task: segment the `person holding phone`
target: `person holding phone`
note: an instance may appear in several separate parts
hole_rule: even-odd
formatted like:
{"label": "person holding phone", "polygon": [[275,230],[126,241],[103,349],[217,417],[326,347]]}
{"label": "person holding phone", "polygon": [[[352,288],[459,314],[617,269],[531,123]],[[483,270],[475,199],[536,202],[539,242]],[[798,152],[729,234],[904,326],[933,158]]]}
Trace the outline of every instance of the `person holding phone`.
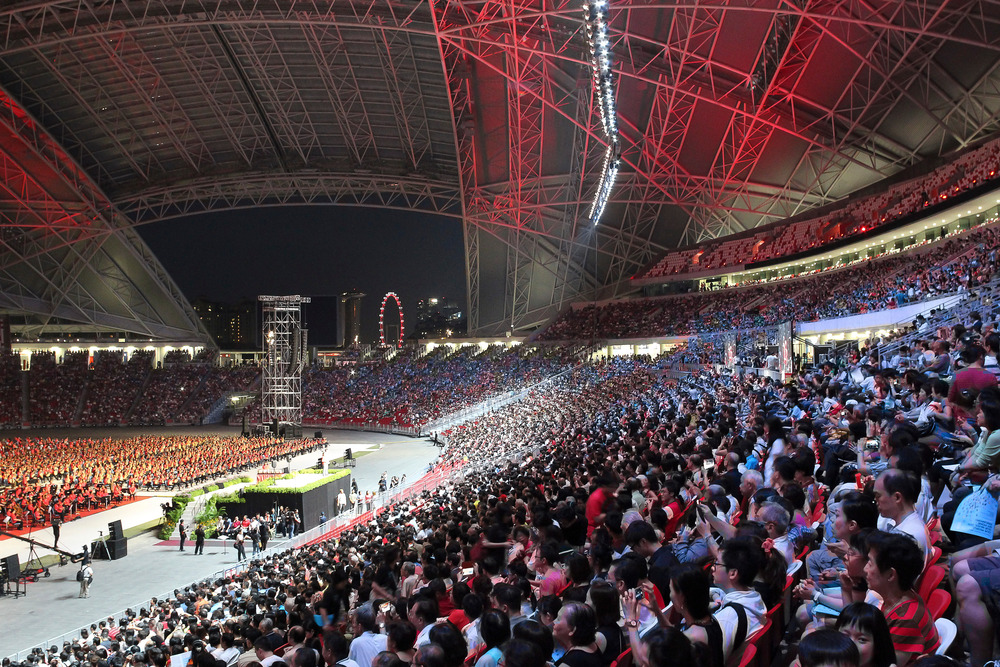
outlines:
{"label": "person holding phone", "polygon": [[353,639],[350,644],[348,657],[361,665],[370,665],[376,656],[387,649],[387,637],[379,632],[376,611],[371,602],[367,602],[356,609],[351,616]]}

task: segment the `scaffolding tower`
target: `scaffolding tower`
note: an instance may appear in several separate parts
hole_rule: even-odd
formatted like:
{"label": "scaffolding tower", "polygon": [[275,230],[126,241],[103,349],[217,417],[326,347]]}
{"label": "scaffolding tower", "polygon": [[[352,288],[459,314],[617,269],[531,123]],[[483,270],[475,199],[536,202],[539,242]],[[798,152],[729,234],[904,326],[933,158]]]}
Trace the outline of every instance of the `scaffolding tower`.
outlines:
{"label": "scaffolding tower", "polygon": [[262,310],[264,359],[262,372],[261,397],[261,424],[265,427],[272,427],[277,435],[282,426],[291,425],[292,431],[301,430],[302,418],[302,378],[307,352],[307,330],[301,327],[301,304],[312,302],[310,298],[297,295],[289,296],[271,296],[261,295]]}

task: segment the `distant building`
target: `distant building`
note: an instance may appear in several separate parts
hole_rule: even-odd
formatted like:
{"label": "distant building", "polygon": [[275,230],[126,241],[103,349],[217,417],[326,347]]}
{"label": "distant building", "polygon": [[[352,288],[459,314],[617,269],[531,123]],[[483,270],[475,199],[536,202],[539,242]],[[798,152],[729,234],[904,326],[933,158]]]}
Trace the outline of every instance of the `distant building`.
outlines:
{"label": "distant building", "polygon": [[336,346],[342,348],[361,343],[361,303],[366,294],[356,291],[342,293],[338,301],[337,324],[337,335]]}
{"label": "distant building", "polygon": [[414,331],[410,338],[431,338],[446,337],[452,335],[464,335],[466,331],[466,319],[465,314],[458,303],[446,297],[428,297],[417,302],[416,322]]}
{"label": "distant building", "polygon": [[255,301],[244,301],[234,304],[215,302],[200,297],[192,303],[193,310],[197,313],[205,328],[221,349],[238,350],[242,349],[249,350],[258,348],[258,337],[257,305]]}

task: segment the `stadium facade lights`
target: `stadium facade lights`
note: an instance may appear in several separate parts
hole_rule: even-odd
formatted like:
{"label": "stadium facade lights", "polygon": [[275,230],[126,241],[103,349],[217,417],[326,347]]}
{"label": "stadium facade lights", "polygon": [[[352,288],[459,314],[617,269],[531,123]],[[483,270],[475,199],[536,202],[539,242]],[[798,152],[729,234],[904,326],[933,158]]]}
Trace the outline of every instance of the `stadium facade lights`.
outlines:
{"label": "stadium facade lights", "polygon": [[585,0],[583,4],[585,27],[591,58],[593,85],[600,112],[603,131],[608,141],[603,162],[600,182],[596,191],[588,216],[593,225],[599,224],[619,171],[621,159],[621,150],[618,131],[616,106],[614,96],[614,79],[608,28],[609,0]]}

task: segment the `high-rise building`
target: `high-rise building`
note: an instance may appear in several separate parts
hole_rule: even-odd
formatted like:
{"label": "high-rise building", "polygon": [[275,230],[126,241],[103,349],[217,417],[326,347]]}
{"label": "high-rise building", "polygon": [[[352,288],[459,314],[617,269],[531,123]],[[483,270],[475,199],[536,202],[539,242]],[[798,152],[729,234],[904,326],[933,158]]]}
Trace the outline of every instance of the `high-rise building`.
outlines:
{"label": "high-rise building", "polygon": [[200,298],[192,302],[192,308],[198,315],[206,330],[213,338],[221,349],[254,349],[258,346],[257,339],[258,332],[256,303],[252,301],[244,301],[234,304],[214,302]]}
{"label": "high-rise building", "polygon": [[361,303],[366,294],[356,291],[342,293],[338,301],[337,326],[337,347],[346,347],[360,343],[361,327]]}
{"label": "high-rise building", "polygon": [[466,323],[464,314],[457,303],[445,297],[428,297],[417,302],[416,313],[416,324],[412,337],[419,338],[442,337],[449,335],[461,335],[465,333]]}

